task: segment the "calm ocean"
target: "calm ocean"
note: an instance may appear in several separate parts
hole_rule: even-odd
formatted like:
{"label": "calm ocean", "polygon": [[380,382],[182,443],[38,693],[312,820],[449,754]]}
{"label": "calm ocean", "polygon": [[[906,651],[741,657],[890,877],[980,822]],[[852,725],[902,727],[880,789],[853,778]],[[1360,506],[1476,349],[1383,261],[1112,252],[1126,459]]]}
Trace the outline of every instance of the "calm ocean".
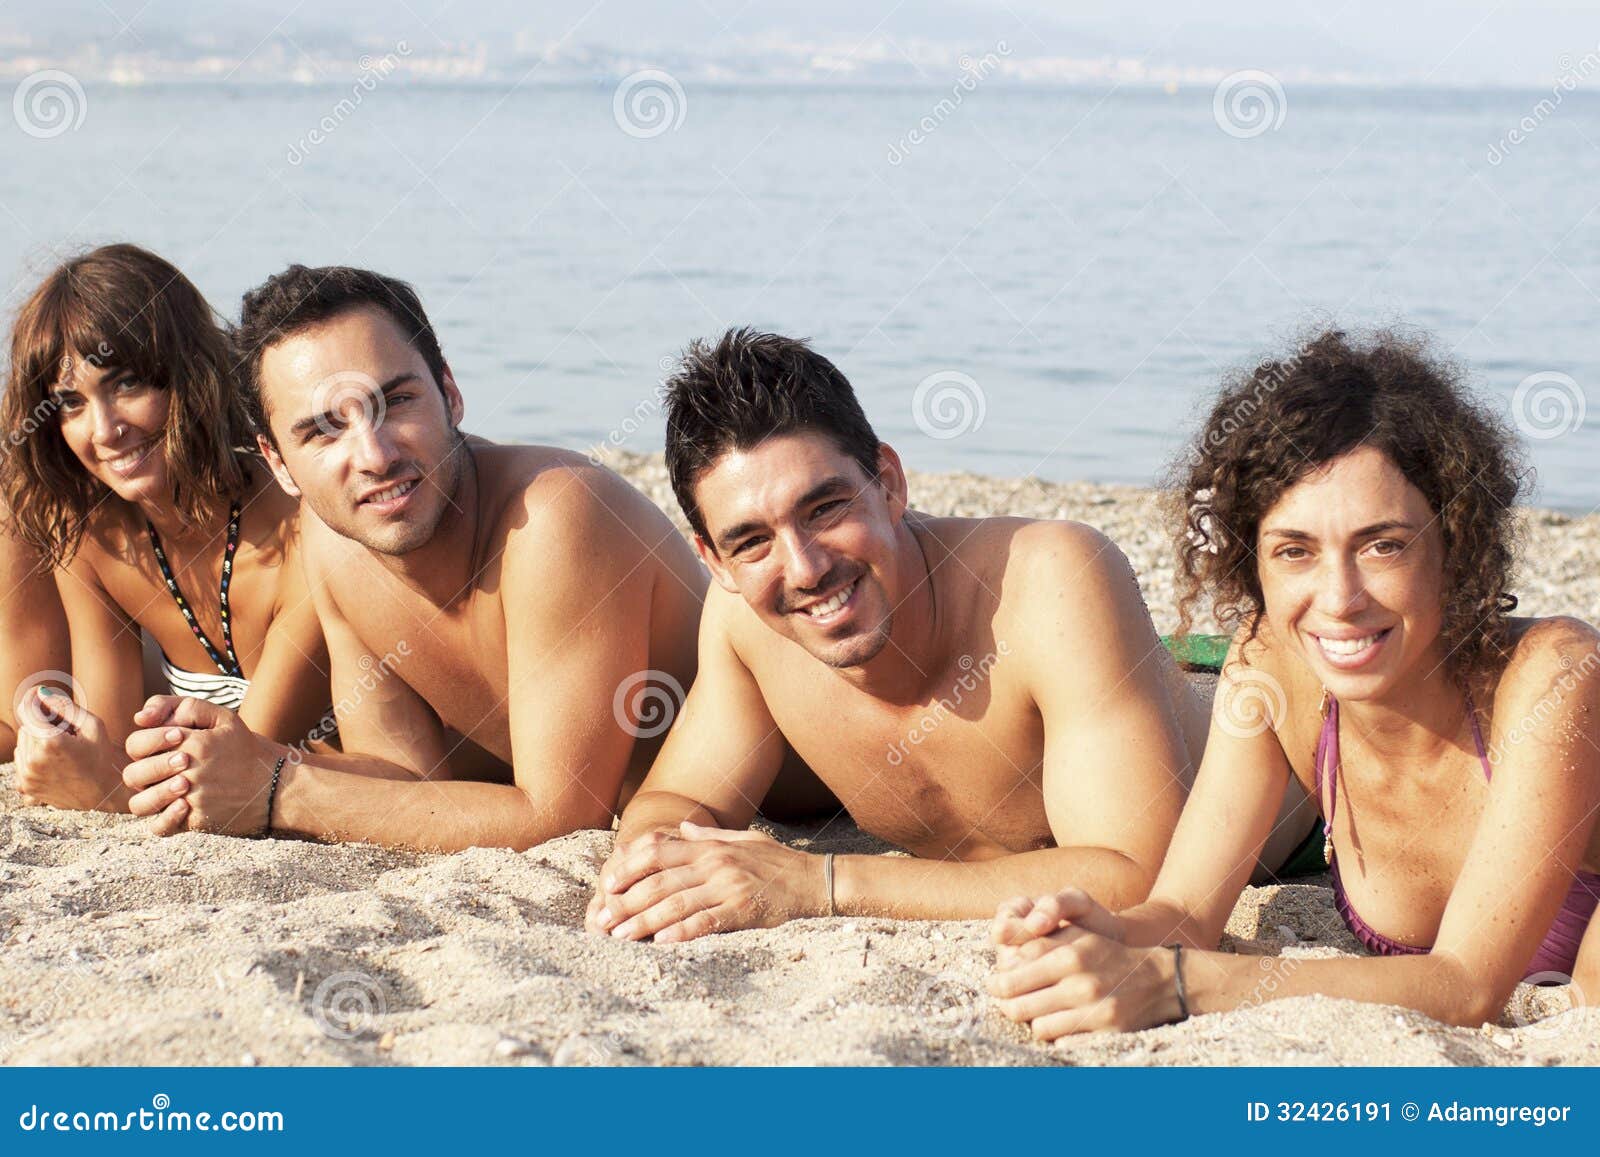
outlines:
{"label": "calm ocean", "polygon": [[1264,125],[1222,124],[1209,87],[1102,92],[989,85],[880,90],[686,85],[657,108],[615,102],[616,82],[560,87],[418,87],[384,79],[365,87],[88,87],[77,128],[33,136],[0,117],[0,256],[6,316],[56,252],[106,240],[133,239],[177,261],[230,316],[242,291],[288,262],[368,264],[417,284],[468,399],[468,429],[501,438],[659,450],[662,430],[653,395],[665,361],[690,338],[745,323],[811,337],[855,382],[872,420],[913,467],[1147,483],[1178,446],[1220,373],[1319,320],[1424,326],[1526,430],[1542,503],[1580,512],[1600,504],[1600,212],[1600,98],[1552,93],[1287,89]]}

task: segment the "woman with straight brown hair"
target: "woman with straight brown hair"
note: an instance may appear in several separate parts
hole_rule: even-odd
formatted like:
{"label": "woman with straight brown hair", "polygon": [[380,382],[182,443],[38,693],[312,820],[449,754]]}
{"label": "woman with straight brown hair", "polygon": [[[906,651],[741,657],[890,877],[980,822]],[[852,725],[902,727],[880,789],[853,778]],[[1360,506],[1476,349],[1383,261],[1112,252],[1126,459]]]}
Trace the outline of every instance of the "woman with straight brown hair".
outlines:
{"label": "woman with straight brown hair", "polygon": [[13,329],[8,383],[0,415],[12,445],[0,466],[0,483],[17,538],[52,564],[70,628],[74,698],[45,689],[24,705],[57,725],[23,729],[16,752],[18,789],[36,802],[77,809],[125,810],[129,794],[122,782],[123,744],[144,701],[141,632],[154,638],[172,690],[236,709],[251,728],[290,744],[311,735],[329,701],[325,645],[296,554],[298,509],[259,461],[236,388],[227,336],[198,289],[171,263],[135,245],[117,244],[94,249],[52,271],[22,307]]}

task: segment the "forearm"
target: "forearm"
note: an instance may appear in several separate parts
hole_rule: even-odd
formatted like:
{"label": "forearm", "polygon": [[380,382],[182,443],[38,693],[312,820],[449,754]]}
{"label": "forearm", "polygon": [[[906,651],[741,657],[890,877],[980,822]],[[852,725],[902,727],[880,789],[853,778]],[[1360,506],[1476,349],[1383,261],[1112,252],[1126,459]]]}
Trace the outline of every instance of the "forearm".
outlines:
{"label": "forearm", "polygon": [[722,826],[711,811],[692,799],[672,792],[640,790],[629,803],[620,821],[617,839],[619,845],[654,831],[675,831],[684,820],[708,826]]}
{"label": "forearm", "polygon": [[1199,950],[1215,949],[1220,941],[1220,930],[1212,930],[1206,922],[1175,901],[1153,896],[1147,901],[1116,912],[1124,930],[1123,942],[1133,947],[1153,947],[1181,943],[1187,948]]}
{"label": "forearm", "polygon": [[1038,896],[1074,886],[1098,898],[1111,896],[1110,907],[1132,904],[1144,899],[1154,874],[1121,853],[1104,848],[1065,847],[1036,850],[978,862],[940,861],[887,856],[837,855],[835,862],[834,909],[839,914],[920,919],[985,919],[993,916],[999,904],[1018,895]]}
{"label": "forearm", "polygon": [[331,757],[321,756],[284,769],[272,815],[273,831],[341,842],[363,842],[441,852],[483,846],[523,850],[543,842],[596,824],[600,814],[593,809],[535,806],[528,794],[515,786],[477,782],[418,780],[401,768],[398,775],[376,774],[370,760],[365,772],[320,765]]}
{"label": "forearm", "polygon": [[1510,993],[1497,992],[1451,957],[1440,954],[1370,958],[1319,958],[1241,956],[1230,953],[1187,951],[1182,954],[1183,976],[1190,1013],[1195,1014],[1236,1010],[1291,996],[1318,995],[1414,1009],[1444,1023],[1474,1028],[1498,1015]]}

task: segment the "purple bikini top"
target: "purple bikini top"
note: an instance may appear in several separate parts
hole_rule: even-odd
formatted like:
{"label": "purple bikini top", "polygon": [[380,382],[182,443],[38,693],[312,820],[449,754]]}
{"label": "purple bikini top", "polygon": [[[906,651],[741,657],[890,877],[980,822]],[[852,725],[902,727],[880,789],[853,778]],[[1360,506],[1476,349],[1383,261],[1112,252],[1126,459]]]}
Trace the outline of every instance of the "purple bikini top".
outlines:
{"label": "purple bikini top", "polygon": [[[1427,953],[1431,947],[1404,944],[1383,935],[1365,922],[1350,904],[1332,848],[1332,835],[1337,799],[1340,759],[1338,702],[1331,694],[1327,696],[1327,709],[1314,757],[1319,798],[1327,801],[1323,811],[1337,911],[1351,932],[1368,950],[1381,955],[1413,955]],[[1552,981],[1570,977],[1585,931],[1600,899],[1600,874],[1579,871],[1552,925],[1523,975]],[[1492,769],[1474,706],[1469,696],[1466,704],[1477,752],[1487,781],[1492,779]]]}

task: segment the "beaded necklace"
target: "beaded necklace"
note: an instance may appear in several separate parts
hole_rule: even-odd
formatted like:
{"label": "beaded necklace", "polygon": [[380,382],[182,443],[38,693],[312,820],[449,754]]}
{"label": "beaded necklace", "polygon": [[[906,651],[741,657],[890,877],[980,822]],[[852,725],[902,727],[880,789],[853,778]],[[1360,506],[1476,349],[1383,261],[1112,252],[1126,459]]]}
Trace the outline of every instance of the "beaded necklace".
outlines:
{"label": "beaded necklace", "polygon": [[154,525],[147,518],[147,528],[152,547],[163,578],[180,611],[196,637],[223,675],[243,678],[242,669],[235,652],[231,631],[229,596],[234,557],[237,550],[241,508],[237,500],[231,504],[220,584],[220,609],[226,661],[199,625],[192,608],[181,592]]}

